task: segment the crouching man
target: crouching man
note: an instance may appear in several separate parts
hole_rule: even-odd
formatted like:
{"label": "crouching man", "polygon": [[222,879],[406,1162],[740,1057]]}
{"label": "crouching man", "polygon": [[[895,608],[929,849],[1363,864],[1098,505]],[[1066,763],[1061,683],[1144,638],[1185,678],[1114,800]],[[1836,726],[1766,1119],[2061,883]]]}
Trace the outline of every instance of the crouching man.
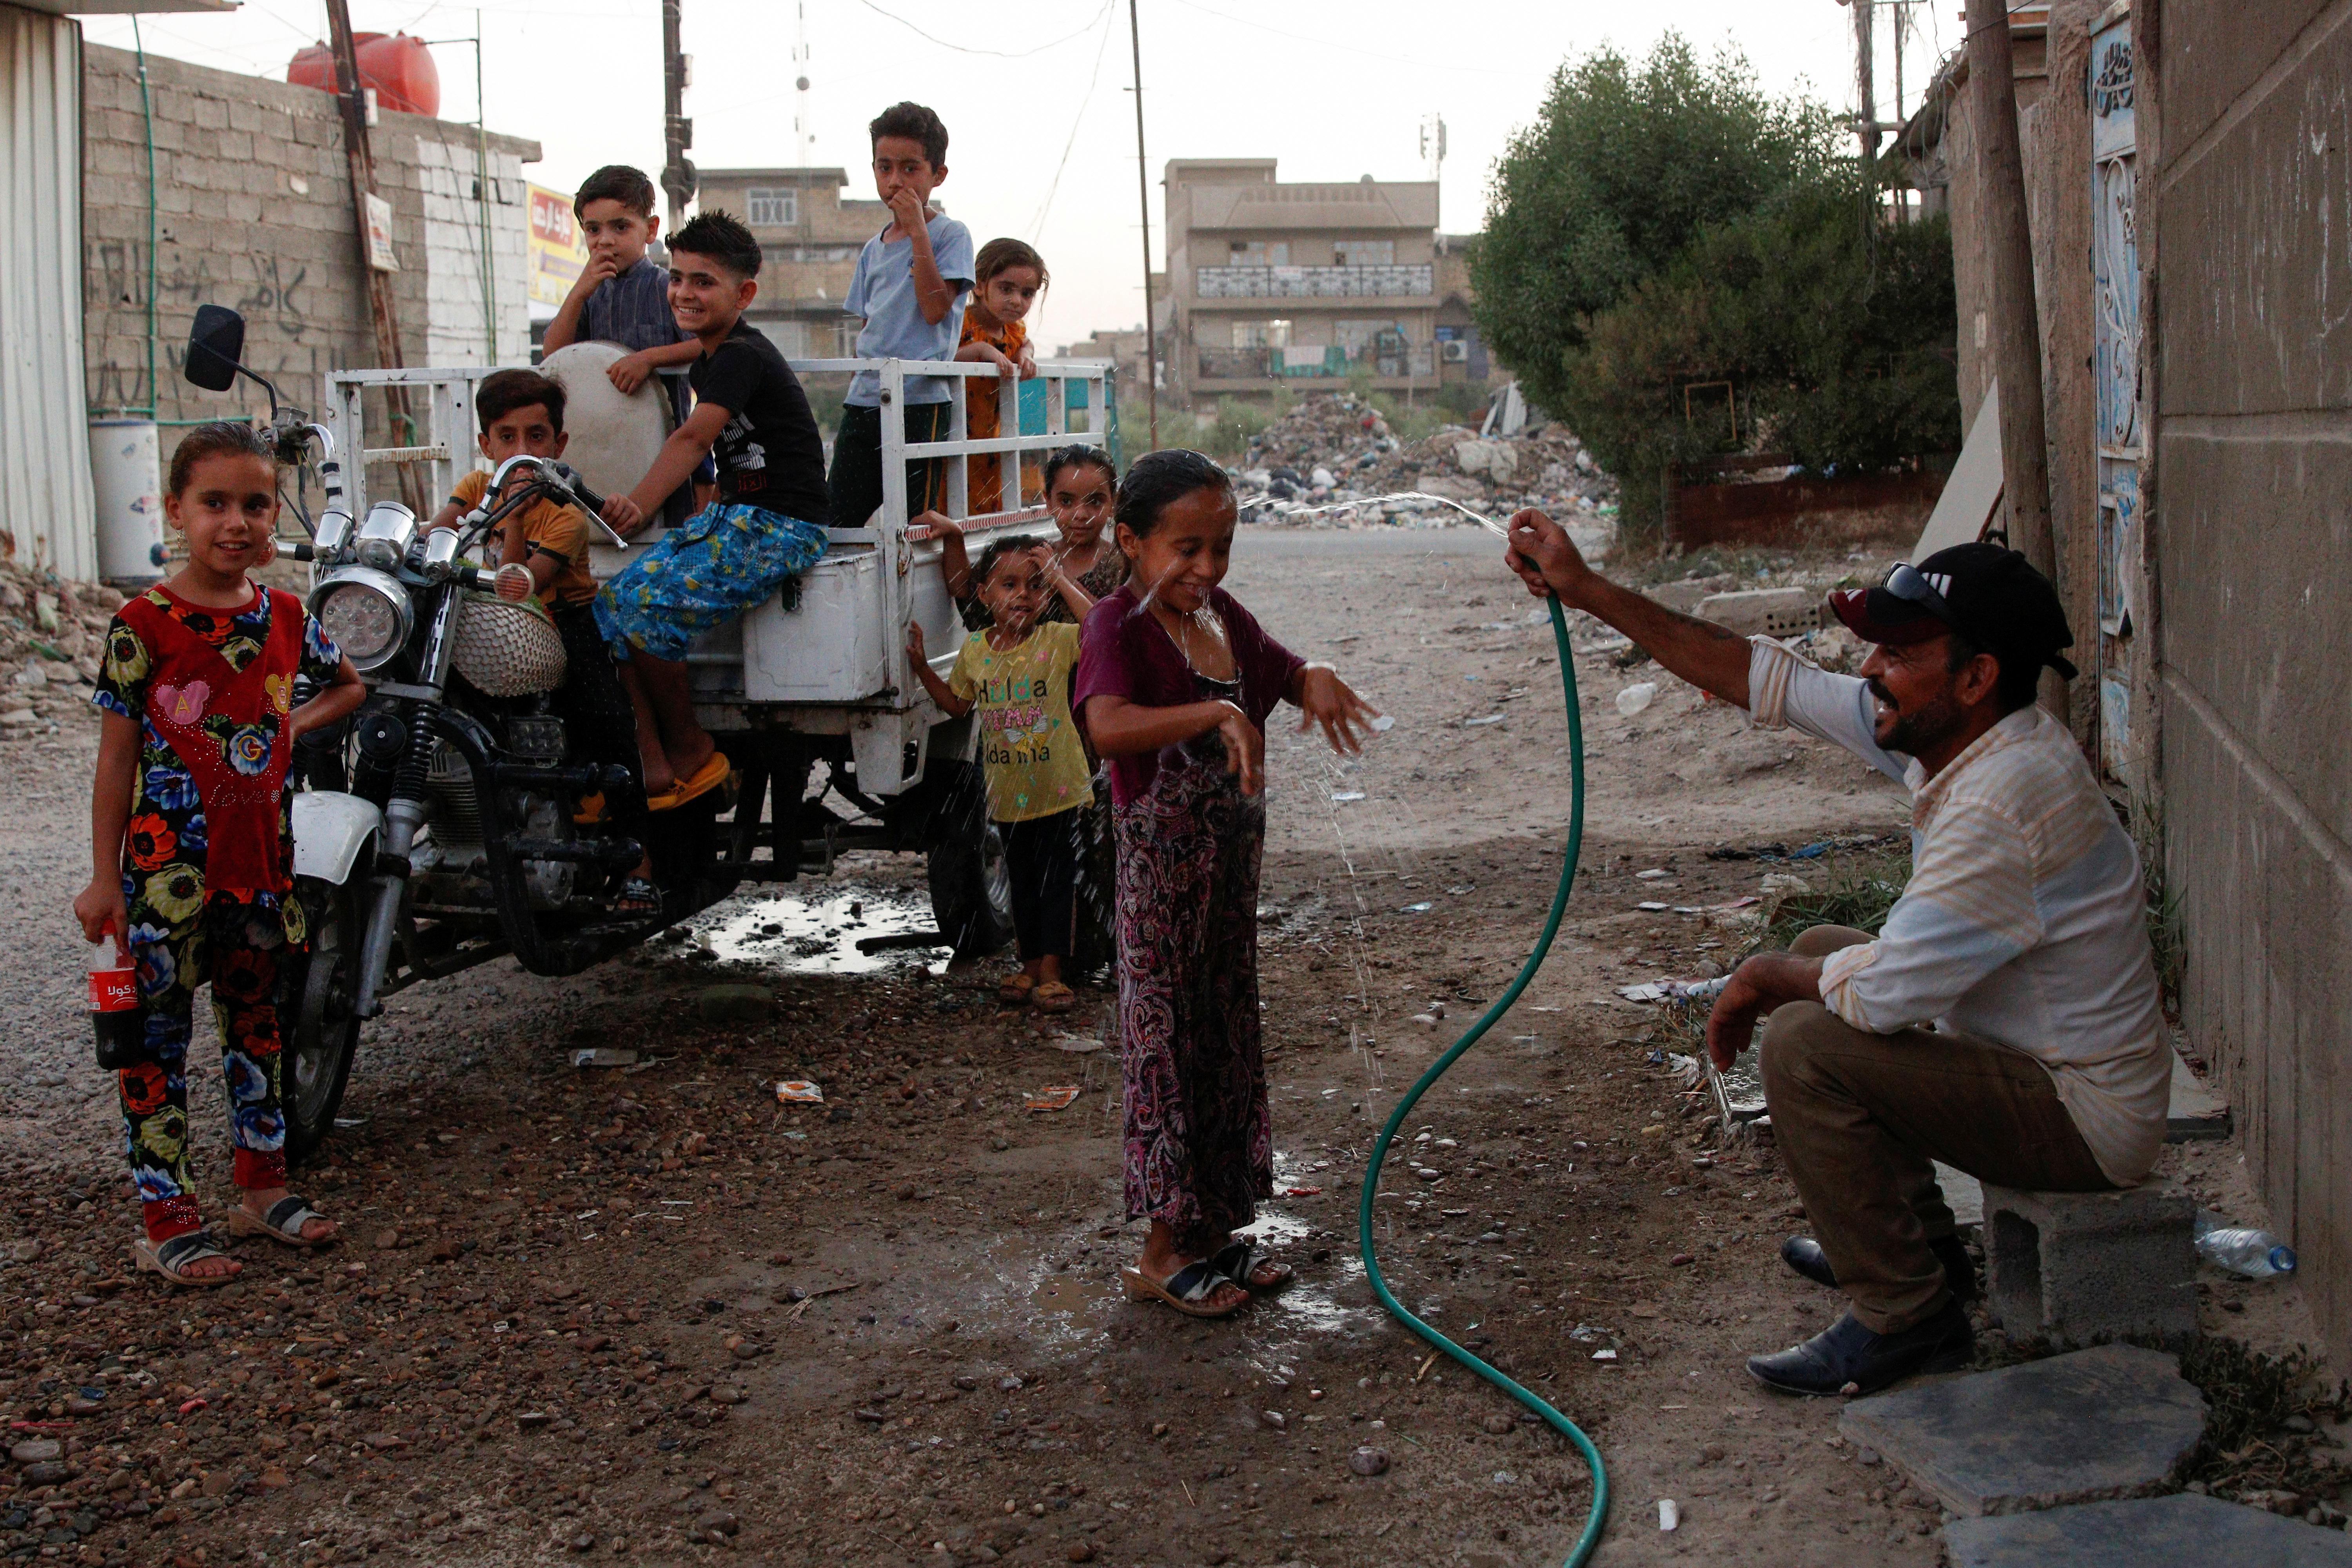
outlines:
{"label": "crouching man", "polygon": [[1974,1346],[1963,1302],[1976,1285],[1930,1161],[2016,1189],[2102,1191],[2140,1183],[2165,1139],[2170,1070],[2136,851],[2066,729],[2034,702],[2042,668],[2076,674],[2061,651],[2073,644],[2055,590],[2021,554],[1989,543],[1961,545],[1893,570],[1881,586],[1831,595],[1835,615],[1873,647],[1858,679],[1822,672],[1782,647],[1667,610],[1595,574],[1551,520],[1530,510],[1513,518],[1507,563],[1530,587],[1611,624],[1677,676],[1747,710],[1759,727],[1790,727],[1839,744],[1905,784],[1912,798],[1913,876],[1877,937],[1830,925],[1807,931],[1789,952],[1755,954],[1735,971],[1708,1020],[1709,1054],[1728,1068],[1766,1016],[1760,1062],[1774,1134],[1819,1239],[1791,1238],[1781,1255],[1799,1273],[1845,1291],[1851,1311],[1807,1342],[1747,1363],[1767,1386],[1795,1394],[1868,1393],[1906,1376],[1964,1364]]}

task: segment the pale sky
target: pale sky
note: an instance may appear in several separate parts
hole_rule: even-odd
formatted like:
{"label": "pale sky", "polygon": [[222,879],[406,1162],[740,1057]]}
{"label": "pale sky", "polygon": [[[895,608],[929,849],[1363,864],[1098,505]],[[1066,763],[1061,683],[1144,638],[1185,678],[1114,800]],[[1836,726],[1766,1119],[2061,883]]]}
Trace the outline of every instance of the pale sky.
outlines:
{"label": "pale sky", "polygon": [[[1005,233],[1031,240],[1045,255],[1055,283],[1031,320],[1034,340],[1051,349],[1097,329],[1138,325],[1143,313],[1129,0],[1033,0],[993,7],[937,0],[683,0],[696,163],[707,167],[801,163],[793,53],[801,14],[810,50],[806,163],[848,167],[853,195],[872,195],[865,123],[887,103],[910,97],[939,110],[952,137],[940,202],[983,240]],[[1573,0],[1484,5],[1385,0],[1139,0],[1154,265],[1165,258],[1160,170],[1172,157],[1276,156],[1283,180],[1425,179],[1419,144],[1423,117],[1443,115],[1447,130],[1441,222],[1449,233],[1482,227],[1488,172],[1514,129],[1531,120],[1558,64],[1607,42],[1638,58],[1671,23],[1706,54],[1727,43],[1745,55],[1769,89],[1807,91],[1843,111],[1854,104],[1851,12],[1835,0],[1682,0],[1671,5]],[[662,161],[659,0],[488,0],[478,7],[433,0],[351,0],[356,27],[434,39],[446,119],[471,121],[477,111],[472,44],[479,16],[490,130],[539,140],[546,155],[526,171],[534,182],[567,192],[600,163],[632,161],[656,175]],[[237,14],[152,16],[141,23],[152,52],[281,79],[290,57],[326,29],[319,0],[247,0]],[[1937,58],[1959,41],[1958,0],[1915,0],[1905,70],[1907,111]],[[1879,115],[1894,119],[1892,4],[1878,0]],[[130,47],[129,18],[86,17],[91,40]]]}

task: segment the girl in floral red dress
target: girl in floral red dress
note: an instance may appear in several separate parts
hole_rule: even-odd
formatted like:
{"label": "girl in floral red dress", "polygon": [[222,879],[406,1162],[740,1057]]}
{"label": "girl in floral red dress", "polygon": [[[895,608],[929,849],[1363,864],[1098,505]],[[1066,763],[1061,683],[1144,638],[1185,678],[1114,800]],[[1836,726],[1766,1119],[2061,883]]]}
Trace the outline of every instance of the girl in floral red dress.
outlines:
{"label": "girl in floral red dress", "polygon": [[1210,458],[1174,449],[1144,455],[1119,485],[1115,510],[1118,546],[1133,567],[1127,584],[1094,607],[1084,624],[1075,700],[1112,780],[1118,860],[1118,1008],[1125,1115],[1126,1212],[1152,1221],[1139,1260],[1122,1275],[1129,1294],[1198,1317],[1223,1317],[1294,1273],[1234,1234],[1254,1222],[1255,1200],[1271,1195],[1272,1139],[1258,1003],[1256,909],[1265,827],[1263,727],[1278,703],[1291,701],[1343,752],[1360,749],[1359,730],[1378,717],[1327,665],[1308,663],[1281,646],[1220,584],[1230,563],[1237,511],[1230,479]]}
{"label": "girl in floral red dress", "polygon": [[[211,980],[222,1047],[239,1204],[229,1228],[306,1248],[331,1240],[336,1227],[287,1191],[278,1082],[283,984],[306,940],[300,907],[292,895],[292,840],[285,783],[295,738],[348,715],[365,696],[358,676],[292,594],[257,585],[247,575],[273,559],[278,503],[276,461],[258,434],[242,424],[198,426],[174,451],[165,500],[167,518],[186,538],[188,563],[164,584],[125,603],[110,626],[94,702],[104,713],[93,800],[94,878],[73,905],[88,941],[120,940],[135,963],[149,1059],[119,1073],[130,1164],[144,1211],[139,1265],[181,1285],[222,1285],[241,1270],[201,1226],[187,1145],[185,1064],[195,987]],[[292,700],[297,678],[307,678],[318,693],[298,708]]]}

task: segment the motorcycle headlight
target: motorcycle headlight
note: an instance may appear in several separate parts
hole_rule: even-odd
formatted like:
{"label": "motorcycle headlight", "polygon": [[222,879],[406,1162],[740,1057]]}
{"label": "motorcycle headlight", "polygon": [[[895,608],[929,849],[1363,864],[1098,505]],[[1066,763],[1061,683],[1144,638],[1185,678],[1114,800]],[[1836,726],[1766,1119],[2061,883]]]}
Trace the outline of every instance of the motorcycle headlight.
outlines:
{"label": "motorcycle headlight", "polygon": [[360,671],[373,671],[394,656],[407,641],[413,626],[413,608],[408,594],[397,581],[383,572],[362,567],[339,569],[320,584],[311,595],[310,608],[324,630]]}
{"label": "motorcycle headlight", "polygon": [[392,572],[404,562],[416,536],[417,525],[415,516],[405,506],[392,502],[381,502],[372,508],[357,533],[355,557],[361,564],[383,572]]}

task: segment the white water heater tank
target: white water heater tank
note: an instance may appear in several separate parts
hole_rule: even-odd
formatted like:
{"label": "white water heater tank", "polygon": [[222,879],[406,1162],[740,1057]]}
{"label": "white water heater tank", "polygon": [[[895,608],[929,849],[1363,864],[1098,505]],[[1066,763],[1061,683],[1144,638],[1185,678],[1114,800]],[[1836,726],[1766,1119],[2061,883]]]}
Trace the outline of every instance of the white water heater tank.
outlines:
{"label": "white water heater tank", "polygon": [[90,422],[89,436],[96,507],[96,536],[99,575],[106,584],[124,587],[145,587],[160,582],[166,576],[167,555],[157,425],[145,418],[102,418]]}

